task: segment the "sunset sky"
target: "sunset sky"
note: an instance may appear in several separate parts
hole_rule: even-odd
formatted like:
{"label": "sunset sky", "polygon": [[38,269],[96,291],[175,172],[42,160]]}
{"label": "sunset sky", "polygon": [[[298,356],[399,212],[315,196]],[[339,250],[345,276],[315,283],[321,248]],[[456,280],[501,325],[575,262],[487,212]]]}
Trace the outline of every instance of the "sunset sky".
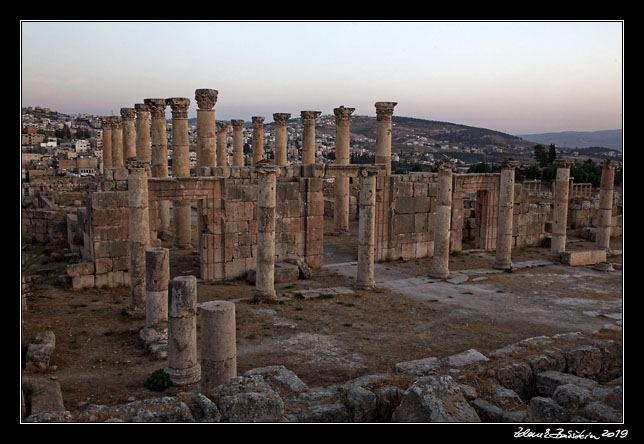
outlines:
{"label": "sunset sky", "polygon": [[339,105],[357,108],[354,114],[375,116],[375,101],[398,101],[394,115],[452,122],[517,134],[566,131],[592,131],[622,128],[623,90],[623,21],[576,22],[214,22],[136,22],[26,21],[21,22],[21,106],[41,106],[65,113],[118,114],[121,107],[130,107],[148,97],[190,97],[190,117],[196,116],[195,89],[210,88],[220,91],[215,113],[217,120],[243,119],[249,121],[253,115],[264,115],[270,123],[274,112],[287,112],[298,118],[301,110],[318,110],[328,115]]}

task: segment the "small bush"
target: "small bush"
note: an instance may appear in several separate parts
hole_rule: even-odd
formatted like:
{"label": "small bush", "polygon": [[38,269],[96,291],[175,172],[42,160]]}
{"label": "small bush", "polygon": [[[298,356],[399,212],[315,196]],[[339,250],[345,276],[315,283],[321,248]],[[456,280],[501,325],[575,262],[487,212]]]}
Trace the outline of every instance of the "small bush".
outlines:
{"label": "small bush", "polygon": [[159,369],[152,373],[145,383],[145,387],[150,390],[160,392],[164,390],[172,385],[169,375],[162,369]]}

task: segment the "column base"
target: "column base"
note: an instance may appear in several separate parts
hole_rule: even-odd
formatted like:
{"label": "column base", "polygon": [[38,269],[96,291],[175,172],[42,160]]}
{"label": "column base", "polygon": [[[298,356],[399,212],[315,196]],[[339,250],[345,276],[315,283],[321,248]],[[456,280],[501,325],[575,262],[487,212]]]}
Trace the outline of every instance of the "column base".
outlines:
{"label": "column base", "polygon": [[495,261],[491,268],[503,270],[508,270],[512,269],[512,262],[510,261]]}
{"label": "column base", "polygon": [[447,279],[449,276],[449,271],[445,272],[446,271],[442,271],[438,270],[440,271],[430,271],[429,276],[433,278],[440,279]]}
{"label": "column base", "polygon": [[125,309],[125,313],[129,318],[136,319],[145,319],[146,315],[145,307],[135,306],[130,305],[129,307]]}
{"label": "column base", "polygon": [[259,302],[265,300],[276,300],[277,298],[276,292],[273,290],[259,290],[255,289],[254,294],[254,301]]}
{"label": "column base", "polygon": [[193,384],[199,382],[201,379],[201,367],[199,364],[195,364],[195,365],[189,368],[183,369],[175,369],[167,367],[164,370],[170,377],[171,382],[176,386],[180,386]]}
{"label": "column base", "polygon": [[376,288],[376,286],[375,281],[357,281],[353,286],[353,288],[360,290],[372,290]]}

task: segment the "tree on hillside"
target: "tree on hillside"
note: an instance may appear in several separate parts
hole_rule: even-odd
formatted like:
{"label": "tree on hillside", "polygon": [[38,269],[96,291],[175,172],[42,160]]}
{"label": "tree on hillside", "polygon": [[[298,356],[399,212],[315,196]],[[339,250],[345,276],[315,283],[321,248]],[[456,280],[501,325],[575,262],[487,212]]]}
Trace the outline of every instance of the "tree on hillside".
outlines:
{"label": "tree on hillside", "polygon": [[546,148],[542,145],[539,144],[534,146],[534,156],[537,163],[541,166],[546,166],[548,162],[548,158],[545,149]]}
{"label": "tree on hillside", "polygon": [[553,165],[553,164],[556,159],[556,149],[554,144],[550,144],[548,155],[548,163],[549,165]]}

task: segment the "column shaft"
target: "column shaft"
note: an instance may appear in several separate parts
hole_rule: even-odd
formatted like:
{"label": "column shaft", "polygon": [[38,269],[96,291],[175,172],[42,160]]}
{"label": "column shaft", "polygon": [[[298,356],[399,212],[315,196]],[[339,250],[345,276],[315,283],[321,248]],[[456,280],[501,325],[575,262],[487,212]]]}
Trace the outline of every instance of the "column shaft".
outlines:
{"label": "column shaft", "polygon": [[217,146],[215,116],[215,112],[213,108],[216,103],[218,95],[218,91],[210,89],[197,89],[195,92],[195,99],[198,105],[197,116],[197,143],[196,147],[197,161],[197,168],[204,167],[212,167],[217,166]]}
{"label": "column shaft", "polygon": [[124,161],[131,158],[136,158],[136,143],[135,120],[134,122],[135,114],[135,108],[121,108],[120,110],[123,126],[123,157]]}
{"label": "column shaft", "polygon": [[103,164],[104,168],[112,168],[111,128],[111,118],[106,116],[101,118],[103,133]]}
{"label": "column shaft", "polygon": [[165,371],[169,374],[171,382],[175,385],[180,386],[199,382],[201,375],[201,369],[197,359],[196,316],[197,294],[197,279],[193,276],[180,276],[169,281],[168,322],[168,365]]}
{"label": "column shaft", "polygon": [[569,191],[569,187],[570,167],[572,162],[565,160],[556,160],[554,165],[557,167],[555,183],[555,199],[553,215],[551,246],[551,256],[555,259],[559,259],[560,255],[566,251],[566,240],[567,218]]}
{"label": "column shaft", "polygon": [[493,267],[499,269],[512,269],[511,254],[513,239],[513,220],[515,169],[518,165],[518,162],[511,162],[506,160],[501,163],[500,187],[499,192],[499,203],[497,227],[496,250],[496,259]]}
{"label": "column shaft", "polygon": [[374,272],[375,244],[375,210],[376,178],[375,174],[366,170],[362,170],[360,180],[361,187],[359,209],[358,259],[358,267],[356,283],[357,288],[367,289],[375,287]]}
{"label": "column shaft", "polygon": [[[340,165],[348,165],[350,162],[350,118],[355,108],[347,108],[341,106],[334,109],[334,113],[336,126],[335,137],[335,159],[334,163]],[[350,181],[348,177],[336,177],[334,181],[334,224],[336,233],[344,235],[349,233],[349,227]]]}
{"label": "column shaft", "polygon": [[227,301],[209,301],[199,305],[201,337],[201,393],[209,395],[213,389],[221,384],[227,379],[237,377],[236,346],[236,335],[235,304]]}
{"label": "column shaft", "polygon": [[452,186],[452,165],[447,163],[440,166],[438,174],[438,190],[436,215],[434,231],[434,251],[432,261],[432,268],[429,276],[445,280],[449,275],[450,232],[451,216]]}
{"label": "column shaft", "polygon": [[290,114],[286,113],[275,113],[273,115],[275,126],[275,146],[274,144],[275,165],[282,166],[287,165],[287,151],[288,137],[286,125],[287,120],[290,118]]}
{"label": "column shaft", "polygon": [[255,166],[258,162],[264,158],[263,135],[263,125],[264,117],[258,116],[253,116],[252,119],[253,124],[252,147],[252,166]]}
{"label": "column shaft", "polygon": [[258,222],[257,245],[256,278],[256,285],[254,296],[256,300],[269,299],[276,299],[276,294],[274,288],[275,239],[276,178],[278,169],[274,166],[261,166],[258,170]]}
{"label": "column shaft", "polygon": [[224,121],[217,121],[216,124],[217,133],[216,138],[216,166],[227,166],[227,133],[228,123]]}
{"label": "column shaft", "polygon": [[244,120],[230,120],[233,127],[233,155],[232,164],[235,166],[244,166],[243,138],[243,130]]}
{"label": "column shaft", "polygon": [[378,123],[376,135],[375,160],[375,164],[385,164],[387,176],[391,174],[391,142],[392,120],[393,110],[397,102],[378,102],[375,104]]}
{"label": "column shaft", "polygon": [[613,191],[614,191],[614,174],[617,163],[613,161],[604,161],[602,164],[602,173],[600,187],[599,201],[598,218],[596,238],[596,248],[610,250],[610,240],[612,225]]}
{"label": "column shaft", "polygon": [[301,164],[315,164],[315,128],[316,118],[322,113],[318,111],[301,111],[301,117],[303,126],[302,137],[302,157]]}
{"label": "column shaft", "polygon": [[124,166],[123,147],[123,134],[122,121],[121,117],[117,116],[112,116],[112,131],[111,135],[112,145],[112,168],[120,168]]}
{"label": "column shaft", "polygon": [[[144,103],[149,107],[151,116],[151,172],[153,177],[168,177],[168,157],[166,127],[165,110],[167,106],[165,100],[160,98],[154,98],[152,99],[145,99]],[[170,225],[169,203],[166,199],[165,201],[159,201],[158,207],[161,230],[168,230]]]}
{"label": "column shaft", "polygon": [[145,250],[146,268],[146,322],[145,327],[148,329],[153,329],[159,332],[167,331],[168,315],[168,289],[170,277],[169,272],[169,250],[166,248],[150,248]]}
{"label": "column shaft", "polygon": [[151,162],[150,143],[150,114],[149,110],[145,104],[135,104],[136,118],[135,122],[136,142],[136,157],[138,161],[149,163]]}
{"label": "column shaft", "polygon": [[148,198],[148,170],[143,164],[139,165],[131,164],[129,168],[128,185],[129,227],[130,249],[130,284],[131,302],[129,308],[129,312],[134,315],[142,315],[146,307],[145,252],[149,245],[149,221]]}
{"label": "column shaft", "polygon": [[[190,177],[189,152],[188,125],[188,119],[187,112],[190,102],[188,98],[169,98],[166,103],[172,108],[172,167],[173,175],[177,177]],[[190,201],[186,200],[173,201],[173,213],[174,225],[175,245],[181,248],[185,248],[191,246],[191,234]]]}

